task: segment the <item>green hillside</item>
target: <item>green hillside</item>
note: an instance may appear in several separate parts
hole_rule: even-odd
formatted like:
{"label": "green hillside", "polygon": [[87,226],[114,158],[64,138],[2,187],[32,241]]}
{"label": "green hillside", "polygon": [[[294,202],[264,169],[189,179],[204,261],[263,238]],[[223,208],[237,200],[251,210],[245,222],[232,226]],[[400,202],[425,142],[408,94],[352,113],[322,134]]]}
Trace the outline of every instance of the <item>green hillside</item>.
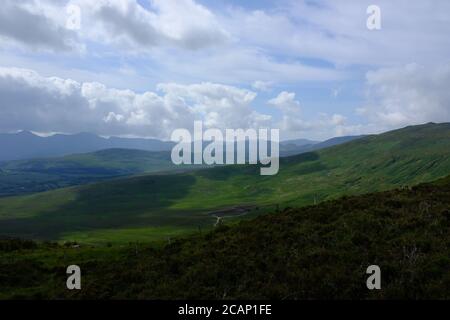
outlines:
{"label": "green hillside", "polygon": [[21,197],[0,199],[0,234],[37,239],[72,240],[91,243],[141,241],[161,239],[212,227],[216,221],[217,211],[225,209],[228,220],[233,221],[251,217],[278,208],[307,205],[341,196],[386,190],[399,186],[434,180],[450,174],[450,123],[413,126],[379,135],[369,136],[339,146],[281,159],[279,175],[273,176],[260,176],[258,166],[228,166],[170,175],[149,175],[115,180],[79,187],[75,187]]}
{"label": "green hillside", "polygon": [[[47,191],[65,187],[73,186],[103,181],[113,178],[128,176],[145,173],[167,172],[198,169],[203,166],[192,166],[188,165],[178,166],[173,165],[170,151],[148,151],[129,149],[112,148],[89,153],[75,154],[58,157],[8,161],[0,161],[0,197],[21,195]],[[316,144],[300,145],[309,141],[300,140],[298,145],[294,143],[280,143],[280,156],[287,156],[325,148],[332,145],[336,145],[360,138],[362,136],[349,136],[345,137],[335,138]],[[21,135],[30,136],[37,139],[32,133],[24,133]]]}
{"label": "green hillside", "polygon": [[62,157],[24,160],[12,161],[0,163],[0,196],[26,194],[51,190],[64,187],[109,179],[113,177],[131,175],[146,172],[155,172],[178,169],[172,163],[170,156],[170,152],[155,152],[127,149],[109,149],[91,153],[70,155]]}
{"label": "green hillside", "polygon": [[[30,241],[8,240],[0,241],[0,298],[29,299],[273,299],[450,299],[450,177],[433,183],[383,192],[344,198],[298,209],[287,209],[231,226],[223,225],[210,232],[197,234],[185,239],[176,240],[162,247],[132,243],[120,246],[75,248],[70,245],[38,244]],[[82,273],[82,290],[75,292],[66,289],[66,267],[73,264],[80,266]],[[366,286],[366,268],[374,264],[381,268],[381,290],[368,290]]]}

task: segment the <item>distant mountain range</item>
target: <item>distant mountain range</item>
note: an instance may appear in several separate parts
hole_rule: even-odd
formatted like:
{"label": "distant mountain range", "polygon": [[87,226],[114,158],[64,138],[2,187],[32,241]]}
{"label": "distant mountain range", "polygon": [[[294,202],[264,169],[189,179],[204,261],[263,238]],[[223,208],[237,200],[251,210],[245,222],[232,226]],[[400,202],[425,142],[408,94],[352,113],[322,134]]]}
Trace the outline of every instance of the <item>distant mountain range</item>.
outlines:
{"label": "distant mountain range", "polygon": [[[74,154],[87,153],[110,149],[129,149],[160,152],[161,151],[170,151],[175,144],[170,141],[165,141],[154,139],[132,138],[122,138],[116,137],[104,138],[91,133],[81,133],[72,135],[58,134],[47,137],[42,137],[27,131],[11,134],[0,134],[0,161],[19,160],[40,158],[57,157]],[[335,138],[322,142],[315,141],[304,139],[285,141],[280,144],[280,156],[285,156],[297,154],[304,152],[316,150],[346,142],[359,138],[358,136],[345,137]]]}
{"label": "distant mountain range", "polygon": [[349,136],[337,137],[326,140],[322,142],[313,141],[301,139],[299,140],[294,140],[282,142],[280,146],[280,156],[284,157],[298,154],[308,152],[314,151],[338,145],[352,141],[357,139],[364,138],[364,134],[359,136]]}
{"label": "distant mountain range", "polygon": [[317,141],[305,139],[296,139],[294,140],[288,140],[281,142],[285,145],[293,145],[300,146],[313,145],[321,142],[322,141]]}
{"label": "distant mountain range", "polygon": [[154,139],[128,138],[119,138],[117,137],[105,138],[89,133],[82,133],[71,135],[58,134],[47,137],[41,137],[27,131],[23,131],[15,134],[0,134],[0,161],[62,156],[72,154],[93,152],[106,149],[120,148],[121,149],[136,149],[148,151],[169,151],[173,147],[173,143]]}

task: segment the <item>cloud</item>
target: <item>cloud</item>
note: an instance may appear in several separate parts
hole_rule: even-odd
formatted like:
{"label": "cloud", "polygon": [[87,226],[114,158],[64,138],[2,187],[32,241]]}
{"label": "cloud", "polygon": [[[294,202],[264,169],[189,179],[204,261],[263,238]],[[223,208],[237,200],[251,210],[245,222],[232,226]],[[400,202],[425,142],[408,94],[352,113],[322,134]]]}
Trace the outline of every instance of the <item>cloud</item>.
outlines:
{"label": "cloud", "polygon": [[[196,119],[204,119],[208,126],[225,127],[278,126],[286,132],[318,136],[355,133],[367,130],[385,130],[409,124],[431,121],[449,121],[448,108],[449,95],[444,85],[449,83],[448,58],[450,54],[450,2],[437,0],[411,2],[378,0],[382,16],[382,31],[368,31],[366,25],[368,0],[338,2],[330,0],[286,0],[264,8],[262,3],[258,10],[244,9],[226,2],[209,6],[205,1],[183,0],[98,0],[72,0],[68,1],[40,0],[17,1],[5,0],[0,8],[0,56],[4,65],[26,67],[40,72],[9,68],[3,69],[0,78],[0,95],[2,106],[0,122],[3,130],[26,129],[38,131],[95,131],[102,134],[153,136],[164,137],[173,127],[188,127]],[[67,17],[65,7],[68,3],[80,6],[82,17],[81,29],[72,31],[65,28]],[[306,98],[324,113],[313,119],[304,117],[313,113],[299,102],[300,92],[310,89]],[[293,92],[282,92],[268,103],[275,108],[258,105],[262,97],[273,92],[275,85]],[[360,104],[359,117],[349,113],[344,116],[335,108],[352,109],[354,104]],[[364,104],[359,91],[366,81],[367,98]],[[153,93],[147,89],[161,83]],[[23,52],[17,48],[28,48],[31,52]],[[61,52],[84,53],[67,55]],[[368,123],[354,124],[362,119]],[[56,74],[60,77],[43,77]],[[241,89],[250,85],[250,90]]]}
{"label": "cloud", "polygon": [[[119,52],[130,51],[147,52],[160,48],[177,48],[189,50],[198,50],[217,47],[241,50],[260,50],[266,57],[287,59],[291,64],[305,58],[320,59],[338,66],[347,65],[368,65],[386,66],[398,63],[436,61],[444,59],[450,55],[449,19],[450,2],[441,0],[419,1],[400,1],[378,0],[377,5],[381,8],[382,30],[373,32],[366,29],[367,7],[373,3],[369,0],[337,2],[332,0],[311,1],[307,0],[283,1],[270,8],[247,10],[232,5],[205,6],[193,0],[156,0],[139,2],[135,0],[72,0],[68,1],[38,0],[20,1],[4,0],[0,9],[0,35],[5,39],[30,48],[57,51],[71,51],[94,44],[113,45]],[[81,7],[82,28],[76,32],[64,28],[68,17],[65,10],[68,3]],[[220,50],[213,53],[220,58]]]}
{"label": "cloud", "polygon": [[383,129],[389,129],[403,126],[428,122],[441,122],[450,121],[450,92],[447,87],[450,82],[450,64],[446,64],[433,67],[427,67],[417,64],[409,64],[403,67],[385,68],[374,71],[368,72],[366,77],[367,93],[367,102],[365,107],[358,109],[358,113],[366,117],[372,123]]}
{"label": "cloud", "polygon": [[259,91],[265,92],[270,91],[271,88],[273,84],[273,82],[269,81],[261,81],[257,80],[259,81],[254,81],[252,84],[252,88]]}
{"label": "cloud", "polygon": [[[142,6],[135,0],[101,0],[97,1],[81,0],[75,0],[60,2],[50,0],[22,1],[4,0],[0,9],[0,35],[7,40],[19,43],[26,48],[56,51],[77,51],[89,41],[97,43],[114,45],[122,51],[148,51],[156,47],[177,47],[190,50],[195,50],[222,44],[228,40],[229,35],[216,21],[214,14],[205,7],[191,0],[152,0],[147,7]],[[81,28],[77,30],[69,30],[66,26],[69,15],[66,10],[69,4],[80,8],[81,18]]]}
{"label": "cloud", "polygon": [[331,68],[322,67],[307,65],[297,61],[281,61],[273,58],[260,50],[251,48],[231,47],[208,51],[202,51],[189,54],[189,53],[177,56],[170,55],[158,56],[158,61],[167,69],[169,73],[177,75],[182,74],[189,79],[206,79],[213,82],[237,83],[246,84],[261,81],[268,83],[295,83],[303,81],[322,82],[344,80],[348,78],[348,72]]}
{"label": "cloud", "polygon": [[137,93],[131,90],[117,90],[96,82],[81,83],[68,79],[53,77],[44,77],[31,70],[12,68],[0,68],[0,95],[3,105],[0,111],[0,126],[5,132],[23,129],[41,132],[73,132],[87,131],[105,135],[128,135],[149,137],[168,138],[175,128],[191,128],[195,120],[204,120],[206,125],[221,128],[249,128],[267,124],[271,117],[257,112],[251,106],[257,93],[226,85],[207,83],[189,85],[171,84],[158,85],[159,93],[151,92]]}
{"label": "cloud", "polygon": [[184,101],[191,102],[193,112],[202,115],[206,126],[223,129],[228,128],[251,128],[268,125],[271,118],[269,115],[260,114],[253,109],[251,104],[258,95],[254,92],[230,86],[211,83],[205,83],[189,85],[183,85],[172,83],[167,84],[160,84],[158,87],[167,97],[184,99]]}
{"label": "cloud", "polygon": [[282,119],[279,124],[280,128],[285,131],[302,131],[306,130],[311,127],[309,124],[302,120],[300,102],[295,99],[296,95],[295,93],[283,91],[276,97],[268,101],[268,104],[273,106],[280,110],[282,114]]}
{"label": "cloud", "polygon": [[268,104],[277,108],[281,113],[281,120],[275,125],[280,128],[285,136],[285,139],[290,138],[295,138],[313,135],[317,137],[321,137],[340,136],[355,133],[359,128],[353,126],[347,125],[347,118],[339,114],[328,115],[327,113],[319,113],[315,119],[310,119],[306,120],[302,115],[302,110],[300,102],[296,98],[296,93],[283,91],[276,97],[268,101]]}
{"label": "cloud", "polygon": [[[8,0],[11,5],[6,7],[20,8],[25,12],[31,12],[34,18],[43,23],[33,22],[33,26],[27,26],[26,21],[34,21],[30,18],[25,19],[15,11],[4,9],[4,15],[16,23],[7,23],[0,32],[17,35],[13,42],[20,42],[23,47],[34,49],[41,48],[51,51],[70,51],[87,53],[88,59],[106,58],[111,61],[133,58],[144,58],[148,68],[156,68],[161,75],[157,82],[177,81],[200,82],[206,81],[233,84],[256,83],[261,89],[253,88],[263,92],[269,83],[291,83],[299,81],[328,81],[341,80],[347,77],[346,72],[327,67],[306,64],[291,56],[288,60],[278,58],[286,55],[282,46],[288,33],[295,30],[295,26],[288,30],[279,29],[274,35],[271,44],[253,40],[258,39],[266,21],[262,18],[261,25],[255,25],[254,30],[261,29],[251,36],[252,29],[245,24],[246,19],[242,19],[242,31],[235,28],[241,25],[241,21],[225,14],[225,10],[213,10],[192,0],[154,0],[147,2],[139,2],[135,0],[101,0],[97,1],[83,0],[61,1],[45,0],[25,1],[23,6]],[[72,31],[65,28],[68,17],[66,10],[68,4],[79,6],[81,11],[81,29]],[[87,68],[102,68],[97,62],[94,67],[88,64]],[[281,50],[271,50],[279,44]],[[9,48],[10,40],[4,48]],[[69,66],[73,61],[65,61]],[[245,15],[253,16],[252,11]],[[32,29],[28,34],[25,29]],[[82,65],[87,66],[84,60]]]}
{"label": "cloud", "polygon": [[263,48],[267,54],[272,56],[279,55],[296,59],[301,58],[319,59],[340,66],[356,65],[385,66],[414,61],[420,63],[446,59],[450,54],[450,39],[448,35],[450,28],[450,2],[441,0],[419,1],[402,1],[379,0],[375,3],[381,8],[382,30],[376,31],[369,31],[366,26],[367,15],[366,10],[373,0],[340,1],[330,0],[311,1],[307,0],[284,1],[273,10],[267,9],[250,11],[237,8],[229,9],[228,13],[222,21],[231,34],[236,35],[241,43],[250,46]]}
{"label": "cloud", "polygon": [[296,94],[292,92],[289,92],[283,91],[276,97],[270,100],[269,103],[277,107],[285,109],[294,110],[299,110],[300,106],[300,102],[295,100]]}
{"label": "cloud", "polygon": [[339,125],[343,125],[345,123],[346,119],[347,118],[343,116],[338,114],[334,114],[331,118],[332,125],[333,124],[339,126]]}
{"label": "cloud", "polygon": [[216,21],[214,14],[205,7],[191,0],[154,0],[149,3],[148,7],[144,7],[134,0],[107,0],[95,1],[80,0],[71,2],[80,7],[85,21],[82,30],[83,36],[99,42],[114,44],[120,46],[120,50],[149,51],[156,47],[177,47],[190,50],[197,50],[222,44],[228,40],[228,34]]}
{"label": "cloud", "polygon": [[34,2],[24,2],[8,0],[3,0],[0,9],[0,43],[10,43],[35,50],[54,51],[60,52],[63,51],[79,50],[78,38],[76,33],[66,28],[50,15],[46,14],[45,7],[40,7]]}
{"label": "cloud", "polygon": [[169,100],[150,92],[138,94],[130,90],[120,90],[109,88],[99,83],[79,83],[72,80],[53,77],[43,77],[33,71],[21,69],[0,68],[0,95],[4,104],[0,112],[0,125],[4,131],[23,129],[44,132],[65,132],[72,133],[86,131],[107,135],[130,135],[163,137],[172,126],[182,125],[181,119],[190,119],[189,109],[186,105],[171,103],[168,109]]}

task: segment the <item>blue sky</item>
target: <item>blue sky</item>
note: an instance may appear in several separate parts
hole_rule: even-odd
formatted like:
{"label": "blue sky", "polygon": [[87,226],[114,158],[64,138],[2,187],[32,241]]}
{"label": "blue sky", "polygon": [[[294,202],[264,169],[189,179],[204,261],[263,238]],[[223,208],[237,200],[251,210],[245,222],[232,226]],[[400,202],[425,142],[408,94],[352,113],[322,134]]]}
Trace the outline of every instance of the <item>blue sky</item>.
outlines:
{"label": "blue sky", "polygon": [[[450,2],[443,0],[412,2],[408,1],[322,0],[269,1],[205,0],[108,0],[96,1],[80,0],[64,1],[40,0],[19,2],[7,0],[0,9],[0,98],[3,103],[0,112],[0,132],[30,130],[44,133],[89,131],[104,135],[137,136],[167,138],[174,129],[193,126],[193,120],[203,120],[208,127],[229,128],[279,127],[283,139],[300,138],[324,139],[336,136],[379,132],[417,123],[450,121],[450,97],[447,89],[450,79],[450,14]],[[368,18],[367,7],[373,3],[381,9],[381,30],[368,30],[366,23]],[[81,28],[66,28],[70,14],[66,12],[68,4],[80,8]]]}

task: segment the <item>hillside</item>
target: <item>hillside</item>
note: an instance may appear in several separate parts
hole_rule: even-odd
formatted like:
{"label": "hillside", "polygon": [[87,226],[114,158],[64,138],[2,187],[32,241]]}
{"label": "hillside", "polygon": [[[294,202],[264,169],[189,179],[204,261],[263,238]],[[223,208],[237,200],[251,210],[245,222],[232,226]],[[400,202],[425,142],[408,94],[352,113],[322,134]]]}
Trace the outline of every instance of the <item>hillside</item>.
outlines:
{"label": "hillside", "polygon": [[[0,161],[0,197],[28,194],[72,186],[107,180],[116,177],[147,173],[191,169],[198,169],[199,166],[191,167],[187,165],[181,167],[173,165],[170,156],[170,150],[162,151],[150,151],[131,149],[131,145],[145,149],[169,149],[171,144],[162,142],[158,145],[157,140],[151,141],[147,139],[130,139],[112,138],[106,139],[88,134],[82,134],[70,136],[58,135],[46,138],[39,137],[27,132],[23,132],[15,135],[0,135],[0,151],[2,147],[2,140],[28,139],[41,141],[31,149],[40,147],[42,138],[46,141],[39,154],[46,154],[51,153],[45,143],[53,144],[54,149],[60,144],[64,144],[61,153],[71,150],[87,150],[99,148],[105,146],[119,145],[125,148],[106,149],[88,153],[74,154],[58,157],[49,157],[28,159],[22,160]],[[318,143],[304,139],[287,142],[280,144],[280,156],[289,156],[344,143],[359,138],[357,137],[334,138]],[[57,145],[44,139],[52,139],[58,141]],[[84,146],[82,138],[90,140]],[[203,147],[207,147],[206,141]],[[18,144],[23,143],[17,140]]]}
{"label": "hillside", "polygon": [[73,240],[91,243],[142,241],[161,239],[212,227],[217,222],[217,210],[225,211],[226,220],[247,219],[271,210],[288,206],[302,206],[336,198],[340,196],[387,190],[395,187],[429,181],[448,175],[450,171],[450,123],[413,126],[379,135],[368,136],[345,144],[317,151],[281,159],[279,175],[273,176],[260,176],[258,166],[228,166],[170,175],[150,175],[121,179],[85,186],[64,189],[22,197],[0,199],[0,234],[37,239]]}
{"label": "hillside", "polygon": [[[160,248],[150,245],[131,243],[125,246],[113,246],[109,248],[82,246],[78,249],[54,244],[37,244],[33,242],[8,240],[0,241],[0,292],[0,298],[91,299],[313,299],[450,299],[450,176],[433,183],[383,192],[344,198],[298,209],[289,208],[231,226],[223,225],[208,233],[198,233],[186,239],[180,239]],[[82,291],[72,292],[65,289],[65,267],[72,264],[79,265],[83,271]],[[381,290],[368,290],[366,286],[366,267],[374,264],[381,268]]]}
{"label": "hillside", "polygon": [[75,185],[98,181],[120,176],[131,175],[146,172],[158,172],[162,171],[180,169],[173,164],[170,157],[170,152],[166,151],[156,152],[128,149],[108,149],[91,153],[70,155],[61,157],[12,161],[0,163],[0,196],[24,194],[39,192]]}

